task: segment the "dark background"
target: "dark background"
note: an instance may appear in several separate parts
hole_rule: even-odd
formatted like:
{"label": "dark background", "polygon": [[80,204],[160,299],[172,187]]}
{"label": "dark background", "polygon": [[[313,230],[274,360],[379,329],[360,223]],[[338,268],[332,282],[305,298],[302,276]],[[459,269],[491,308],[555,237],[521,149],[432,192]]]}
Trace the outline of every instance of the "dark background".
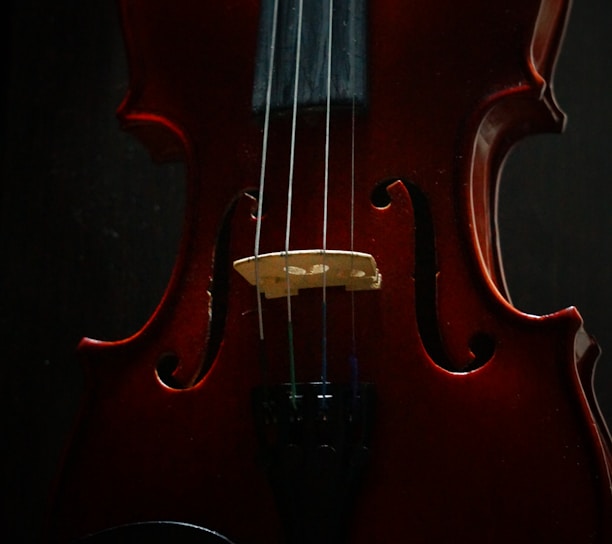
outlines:
{"label": "dark background", "polygon": [[[5,84],[2,88],[2,194],[0,252],[4,259],[0,277],[1,391],[3,404],[3,534],[12,542],[35,542],[40,528],[46,493],[77,406],[82,377],[72,355],[81,336],[105,339],[118,339],[137,331],[157,305],[172,269],[180,233],[183,202],[182,166],[154,166],[135,139],[119,131],[114,112],[127,88],[127,72],[114,0],[20,0],[5,4],[2,26]],[[529,313],[542,314],[576,304],[604,351],[596,376],[596,387],[606,419],[612,422],[612,331],[609,326],[612,300],[611,273],[612,191],[610,185],[612,110],[612,3],[608,0],[576,0],[555,79],[558,101],[570,117],[566,134],[531,137],[512,152],[503,178],[500,209],[501,238],[509,286],[516,306]]]}

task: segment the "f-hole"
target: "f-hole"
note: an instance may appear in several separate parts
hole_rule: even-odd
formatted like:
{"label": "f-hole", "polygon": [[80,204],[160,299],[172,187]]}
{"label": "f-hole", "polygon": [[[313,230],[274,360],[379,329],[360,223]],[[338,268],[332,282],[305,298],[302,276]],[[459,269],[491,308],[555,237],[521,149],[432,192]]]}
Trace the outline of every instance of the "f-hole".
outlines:
{"label": "f-hole", "polygon": [[[441,338],[437,307],[437,283],[438,269],[436,247],[436,239],[433,221],[429,204],[425,195],[416,184],[400,179],[410,195],[414,214],[415,232],[415,268],[413,272],[415,287],[415,310],[421,341],[432,361],[445,370],[456,373],[466,373],[481,367],[491,359],[495,351],[495,339],[488,333],[477,331],[466,341],[473,358],[467,365],[458,364],[449,358]],[[371,201],[376,208],[384,208],[393,205],[386,188],[398,179],[391,179],[379,183],[372,192]]]}
{"label": "f-hole", "polygon": [[[246,193],[240,193],[233,200],[226,210],[217,235],[213,258],[213,270],[210,293],[211,297],[210,306],[210,320],[206,338],[202,338],[202,342],[207,342],[205,355],[198,374],[187,384],[180,384],[173,375],[180,363],[180,357],[173,352],[165,352],[159,356],[156,369],[159,379],[167,386],[174,389],[186,389],[198,383],[207,373],[216,357],[224,335],[227,311],[229,281],[231,269],[231,263],[229,257],[231,226],[231,222],[237,202]],[[252,197],[249,192],[247,195]]]}

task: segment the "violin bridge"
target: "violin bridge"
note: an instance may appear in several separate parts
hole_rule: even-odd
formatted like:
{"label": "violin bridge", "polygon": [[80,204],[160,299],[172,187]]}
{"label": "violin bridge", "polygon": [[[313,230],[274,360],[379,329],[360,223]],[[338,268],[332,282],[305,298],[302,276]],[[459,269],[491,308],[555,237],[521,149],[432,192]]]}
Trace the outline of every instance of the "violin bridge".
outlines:
{"label": "violin bridge", "polygon": [[236,271],[240,274],[252,285],[256,285],[258,274],[260,289],[267,298],[277,298],[289,295],[296,295],[300,289],[342,286],[348,291],[377,290],[381,288],[382,279],[373,256],[366,253],[338,250],[326,250],[316,249],[269,253],[237,260],[233,264]]}

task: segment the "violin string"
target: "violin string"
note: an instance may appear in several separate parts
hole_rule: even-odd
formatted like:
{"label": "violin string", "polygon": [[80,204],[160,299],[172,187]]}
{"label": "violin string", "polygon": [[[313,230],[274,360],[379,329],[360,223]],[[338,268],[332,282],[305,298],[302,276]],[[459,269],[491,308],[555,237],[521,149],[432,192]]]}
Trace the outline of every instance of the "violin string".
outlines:
{"label": "violin string", "polygon": [[273,10],[272,30],[269,54],[269,63],[267,83],[263,133],[262,140],[262,154],[259,185],[255,240],[254,249],[255,278],[257,297],[257,303],[259,330],[259,338],[262,343],[264,339],[264,326],[260,279],[260,264],[259,260],[261,236],[263,204],[265,186],[267,154],[268,144],[272,86],[274,67],[279,0],[275,0]]}
{"label": "violin string", "polygon": [[328,365],[327,356],[327,276],[326,263],[327,241],[328,215],[329,173],[330,139],[331,88],[332,58],[333,20],[333,12],[334,4],[333,0],[329,0],[329,15],[327,62],[327,81],[326,114],[325,139],[325,164],[324,187],[323,218],[322,261],[323,274],[322,289],[322,366],[321,370],[322,392],[322,396],[323,404],[325,405],[327,386]]}
{"label": "violin string", "polygon": [[287,316],[290,372],[291,394],[291,401],[295,410],[297,393],[296,388],[295,365],[295,357],[293,335],[293,328],[291,298],[290,272],[289,257],[293,192],[293,187],[295,164],[295,150],[298,102],[299,78],[301,50],[302,19],[303,13],[303,0],[299,0],[296,43],[296,48],[295,67],[292,120],[289,174],[288,183],[286,228],[285,239],[285,272],[287,295]]}
{"label": "violin string", "polygon": [[[354,252],[355,214],[355,151],[356,105],[356,84],[355,80],[356,54],[355,13],[351,11],[350,18],[350,28],[351,58],[349,64],[351,70],[350,81],[352,95],[351,114],[351,184],[350,211],[350,249],[351,253],[350,266],[350,276],[352,279],[354,272]],[[351,377],[351,385],[353,400],[357,397],[359,374],[357,354],[356,331],[355,291],[351,289],[351,353],[349,356],[349,361]]]}

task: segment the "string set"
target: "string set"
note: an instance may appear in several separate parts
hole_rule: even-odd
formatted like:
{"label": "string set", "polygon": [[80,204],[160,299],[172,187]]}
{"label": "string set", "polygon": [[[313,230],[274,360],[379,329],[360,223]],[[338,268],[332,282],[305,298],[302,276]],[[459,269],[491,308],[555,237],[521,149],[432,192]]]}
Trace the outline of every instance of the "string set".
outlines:
{"label": "string set", "polygon": [[[294,408],[297,408],[297,395],[293,319],[292,315],[290,249],[296,146],[300,81],[300,71],[303,25],[303,0],[298,0],[297,11],[297,29],[295,41],[295,53],[289,170],[287,185],[287,208],[284,251],[284,268],[286,288],[287,328],[290,386],[290,399]],[[328,206],[330,179],[330,158],[331,136],[333,24],[334,0],[329,0],[326,56],[327,60],[326,86],[323,199],[322,208],[323,212],[321,250],[322,265],[321,334],[321,406],[325,408],[327,396],[328,377],[327,318],[327,280]],[[273,86],[279,12],[279,0],[274,0],[272,22],[272,31],[268,56],[268,68],[265,101],[262,147],[254,254],[255,268],[255,281],[257,293],[257,307],[260,344],[263,346],[265,340],[262,301],[262,292],[260,282],[260,252],[263,208],[268,150],[269,129],[272,106],[272,90]],[[354,70],[351,70],[352,106],[350,225],[350,252],[354,254],[355,160],[355,81]],[[356,353],[355,310],[354,292],[351,292],[351,353],[349,357],[353,395],[357,394],[358,370]],[[352,31],[351,40],[351,55],[355,55],[354,41],[355,37]],[[353,268],[353,261],[351,256],[351,271]]]}

